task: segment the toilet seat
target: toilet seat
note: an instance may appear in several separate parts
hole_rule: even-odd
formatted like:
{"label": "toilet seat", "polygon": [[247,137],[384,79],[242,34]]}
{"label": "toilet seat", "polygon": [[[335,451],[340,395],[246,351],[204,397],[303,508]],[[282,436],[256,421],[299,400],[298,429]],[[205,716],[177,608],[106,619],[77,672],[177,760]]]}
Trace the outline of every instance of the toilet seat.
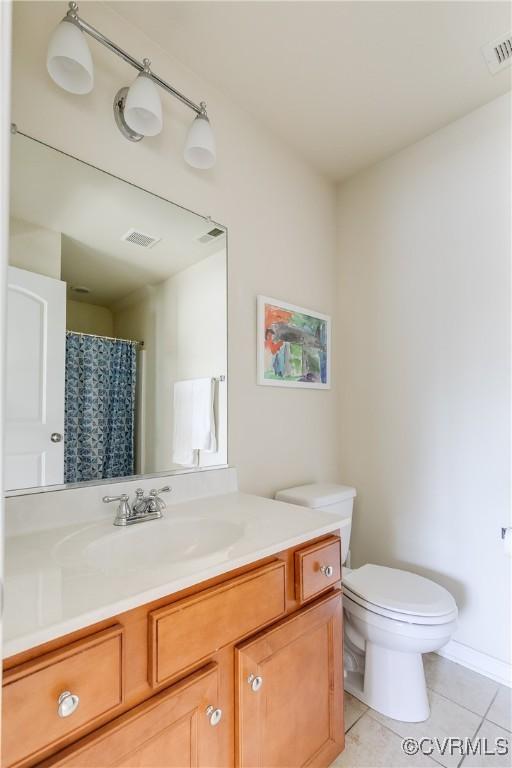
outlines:
{"label": "toilet seat", "polygon": [[436,625],[449,623],[458,617],[457,607],[454,599],[446,589],[428,579],[406,571],[371,564],[367,564],[355,570],[343,573],[343,587],[346,594],[354,603],[374,613],[394,620],[411,624]]}

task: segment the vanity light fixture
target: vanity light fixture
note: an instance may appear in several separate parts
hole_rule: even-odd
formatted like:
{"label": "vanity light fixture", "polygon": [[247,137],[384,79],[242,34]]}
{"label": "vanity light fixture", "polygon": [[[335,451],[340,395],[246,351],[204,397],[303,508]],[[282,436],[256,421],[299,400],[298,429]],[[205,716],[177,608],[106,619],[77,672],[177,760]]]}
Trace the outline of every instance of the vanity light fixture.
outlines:
{"label": "vanity light fixture", "polygon": [[93,63],[91,54],[84,35],[77,21],[77,16],[69,12],[55,29],[50,39],[47,55],[47,68],[50,75],[57,84],[65,90],[75,94],[87,94],[93,89]]}
{"label": "vanity light fixture", "polygon": [[187,163],[194,168],[203,169],[207,169],[211,167],[215,160],[215,140],[206,112],[206,104],[202,101],[200,105],[201,111],[197,115],[189,129],[186,141],[184,153],[184,157]]}
{"label": "vanity light fixture", "polygon": [[139,141],[145,136],[155,136],[162,130],[163,122],[161,101],[156,85],[168,92],[197,114],[188,132],[184,153],[185,161],[194,168],[207,169],[214,165],[216,158],[215,140],[204,102],[198,105],[151,71],[149,59],[144,59],[142,63],[126,52],[79,16],[77,2],[71,1],[66,15],[56,28],[49,42],[47,57],[47,69],[54,82],[65,90],[75,94],[86,94],[92,90],[94,80],[92,59],[84,33],[89,35],[138,71],[138,76],[130,87],[122,87],[116,95],[113,103],[115,121],[122,134],[131,141]]}
{"label": "vanity light fixture", "polygon": [[123,108],[124,119],[128,126],[134,131],[144,136],[154,136],[161,132],[163,123],[160,97],[156,86],[151,78],[150,61],[146,57],[143,61],[144,69],[136,78],[128,90],[124,104],[124,108],[119,107],[120,113]]}

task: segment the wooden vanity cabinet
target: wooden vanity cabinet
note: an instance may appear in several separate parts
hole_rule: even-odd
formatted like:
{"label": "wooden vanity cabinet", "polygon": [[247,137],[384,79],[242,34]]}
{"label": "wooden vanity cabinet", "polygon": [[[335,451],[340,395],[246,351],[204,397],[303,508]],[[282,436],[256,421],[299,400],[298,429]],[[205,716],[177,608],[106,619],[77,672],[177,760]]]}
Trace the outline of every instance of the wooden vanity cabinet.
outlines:
{"label": "wooden vanity cabinet", "polygon": [[342,628],[342,611],[341,592],[337,591],[266,630],[239,646],[236,651],[237,743],[238,764],[244,768],[268,768],[272,766],[328,766],[344,747],[343,706]]}
{"label": "wooden vanity cabinet", "polygon": [[[343,748],[342,612],[340,583],[339,538],[331,534],[194,586],[12,657],[4,661],[2,768],[106,768],[114,765],[123,768],[282,768],[293,766],[327,767]],[[56,709],[61,690],[75,693],[81,702],[70,716],[60,720]],[[29,721],[32,714],[39,719],[34,728]],[[326,576],[324,563],[333,565]],[[101,647],[111,655],[102,658]]]}

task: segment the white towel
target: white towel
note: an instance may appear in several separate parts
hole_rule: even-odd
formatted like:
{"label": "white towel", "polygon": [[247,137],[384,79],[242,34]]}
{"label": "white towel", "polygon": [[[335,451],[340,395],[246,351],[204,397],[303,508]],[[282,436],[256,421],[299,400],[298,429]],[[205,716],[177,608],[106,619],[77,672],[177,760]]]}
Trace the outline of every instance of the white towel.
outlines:
{"label": "white towel", "polygon": [[176,382],[174,386],[174,423],[173,446],[173,462],[179,464],[187,466],[196,466],[199,462],[199,451],[215,452],[217,448],[216,443],[214,408],[215,380],[210,378],[202,378]]}

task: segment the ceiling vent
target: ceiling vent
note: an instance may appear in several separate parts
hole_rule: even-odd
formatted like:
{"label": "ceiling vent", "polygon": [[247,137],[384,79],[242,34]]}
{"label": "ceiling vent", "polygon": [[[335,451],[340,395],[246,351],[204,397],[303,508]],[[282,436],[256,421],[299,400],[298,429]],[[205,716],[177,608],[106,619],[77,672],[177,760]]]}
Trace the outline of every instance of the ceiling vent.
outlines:
{"label": "ceiling vent", "polygon": [[216,238],[224,234],[224,230],[217,227],[215,227],[207,233],[198,238],[198,242],[205,244],[210,242]]}
{"label": "ceiling vent", "polygon": [[482,47],[482,53],[492,74],[495,74],[505,68],[512,64],[512,33],[510,33]]}
{"label": "ceiling vent", "polygon": [[160,242],[161,238],[155,237],[136,229],[131,229],[122,236],[121,240],[129,242],[144,248],[152,248],[156,243]]}

